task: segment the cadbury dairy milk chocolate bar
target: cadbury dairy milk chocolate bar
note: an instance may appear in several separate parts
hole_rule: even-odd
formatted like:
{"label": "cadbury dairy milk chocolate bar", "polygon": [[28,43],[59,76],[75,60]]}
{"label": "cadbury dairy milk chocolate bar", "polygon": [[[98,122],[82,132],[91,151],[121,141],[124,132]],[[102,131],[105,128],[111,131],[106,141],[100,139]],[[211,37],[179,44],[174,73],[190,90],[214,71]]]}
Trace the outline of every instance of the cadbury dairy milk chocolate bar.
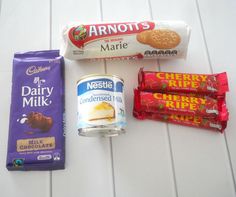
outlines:
{"label": "cadbury dairy milk chocolate bar", "polygon": [[65,157],[65,148],[64,125],[64,60],[62,56],[60,56],[58,50],[49,50],[47,51],[37,51],[22,53],[17,53],[14,55],[13,66],[12,88],[11,105],[8,144],[7,163],[6,165],[8,170],[49,170],[64,169]]}

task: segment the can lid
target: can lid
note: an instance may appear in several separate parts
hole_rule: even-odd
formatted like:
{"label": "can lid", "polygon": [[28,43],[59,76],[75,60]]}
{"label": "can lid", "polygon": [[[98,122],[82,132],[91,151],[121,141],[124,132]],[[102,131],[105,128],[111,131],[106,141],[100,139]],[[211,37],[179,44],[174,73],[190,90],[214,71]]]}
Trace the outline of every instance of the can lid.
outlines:
{"label": "can lid", "polygon": [[80,78],[77,82],[77,84],[82,80],[87,78],[94,77],[112,77],[120,79],[123,83],[125,81],[120,77],[116,75],[110,74],[88,74],[90,75],[85,75]]}

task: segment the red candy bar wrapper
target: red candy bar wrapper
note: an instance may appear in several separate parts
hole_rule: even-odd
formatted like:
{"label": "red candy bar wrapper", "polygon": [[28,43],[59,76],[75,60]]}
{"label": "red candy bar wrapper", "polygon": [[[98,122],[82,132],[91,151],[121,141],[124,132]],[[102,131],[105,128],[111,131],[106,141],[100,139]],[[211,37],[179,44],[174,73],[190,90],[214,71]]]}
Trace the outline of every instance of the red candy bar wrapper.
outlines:
{"label": "red candy bar wrapper", "polygon": [[169,114],[165,114],[146,112],[139,112],[134,110],[133,113],[134,117],[135,117],[142,120],[145,119],[149,119],[153,120],[164,121],[170,123],[178,124],[186,126],[197,127],[202,128],[215,130],[219,131],[223,133],[223,132],[227,125],[227,121],[221,121],[213,119],[204,118],[200,116],[189,116],[185,115]]}
{"label": "red candy bar wrapper", "polygon": [[208,95],[220,95],[225,94],[225,92],[229,91],[228,84],[227,76],[226,72],[221,73],[217,74],[197,74],[179,73],[159,72],[147,71],[143,71],[143,68],[141,68],[138,75],[139,89],[145,91],[168,92],[175,92],[190,93],[194,93]]}
{"label": "red candy bar wrapper", "polygon": [[221,121],[228,121],[228,111],[226,107],[225,98],[217,99],[205,96],[196,96],[180,95],[174,94],[158,93],[146,92],[135,89],[134,92],[134,107],[135,111],[146,112],[158,113],[173,114],[195,116],[201,116],[207,118],[214,118]]}

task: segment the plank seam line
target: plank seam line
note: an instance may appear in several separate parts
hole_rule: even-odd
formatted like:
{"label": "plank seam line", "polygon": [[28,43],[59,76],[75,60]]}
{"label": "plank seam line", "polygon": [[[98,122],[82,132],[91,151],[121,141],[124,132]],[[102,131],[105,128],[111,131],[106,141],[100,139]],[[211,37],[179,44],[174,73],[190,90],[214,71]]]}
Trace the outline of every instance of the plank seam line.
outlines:
{"label": "plank seam line", "polygon": [[235,197],[236,195],[236,181],[235,180],[233,166],[231,156],[229,149],[228,141],[226,135],[224,131],[224,137],[226,148],[227,150],[229,163],[232,176],[234,187],[235,193]]}
{"label": "plank seam line", "polygon": [[[102,0],[99,0],[100,10],[100,16],[102,22],[103,20],[103,11],[102,4]],[[104,70],[107,75],[107,69],[106,60],[103,60],[104,64]]]}
{"label": "plank seam line", "polygon": [[172,165],[171,166],[173,175],[174,185],[175,192],[176,196],[176,197],[180,196],[178,194],[177,181],[175,167],[173,152],[172,146],[171,143],[171,138],[170,134],[169,125],[170,124],[166,123],[167,133],[169,145],[169,149],[171,157],[170,156],[171,160]]}
{"label": "plank seam line", "polygon": [[115,178],[114,163],[113,148],[112,137],[110,137],[110,147],[111,151],[110,152],[111,162],[112,172],[112,176],[113,190],[113,197],[116,197],[116,191],[115,182]]}
{"label": "plank seam line", "polygon": [[[178,191],[177,184],[176,173],[174,163],[174,159],[172,147],[171,142],[169,127],[169,124],[168,123],[164,123],[166,124],[167,139],[169,148],[169,152],[171,161],[171,166],[172,176],[174,184],[175,196],[178,197]],[[148,5],[151,19],[153,20],[153,14],[152,9],[151,2],[152,1],[148,0]],[[161,71],[160,62],[157,58],[157,63],[158,71]]]}
{"label": "plank seam line", "polygon": [[[49,0],[49,48],[51,51],[52,47],[52,0]],[[52,171],[50,171],[49,174],[49,196],[52,197],[53,195],[53,191],[52,187],[53,183]]]}
{"label": "plank seam line", "polygon": [[[211,60],[208,47],[206,39],[206,37],[203,24],[199,5],[198,0],[195,0],[198,14],[199,19],[202,33],[203,37],[204,43],[206,50],[208,61],[208,62],[210,66],[211,73],[213,73],[213,69]],[[228,141],[227,140],[226,134],[224,131],[224,138],[226,149],[227,154],[228,156],[228,160],[229,164],[232,177],[232,179],[234,186],[234,191],[236,195],[236,183],[234,175],[234,171],[232,161],[231,155],[229,149]]]}
{"label": "plank seam line", "polygon": [[[115,180],[115,176],[114,163],[113,148],[112,139],[110,136],[109,140],[110,154],[111,169],[112,177],[112,187],[113,197],[116,197],[116,193]],[[103,21],[103,5],[102,0],[99,0],[100,9],[100,13],[101,21]],[[106,60],[103,60],[104,64],[104,70],[107,75],[107,64]]]}
{"label": "plank seam line", "polygon": [[0,0],[0,15],[1,17],[1,12],[2,4],[2,0]]}
{"label": "plank seam line", "polygon": [[213,73],[213,69],[209,53],[208,45],[207,45],[205,33],[203,25],[201,16],[200,11],[199,5],[197,0],[195,0],[198,14],[201,28],[203,39],[206,50],[208,62],[210,67],[210,72]]}
{"label": "plank seam line", "polygon": [[50,40],[49,44],[50,51],[52,48],[52,0],[49,0],[49,7],[50,5],[49,10],[50,8],[49,15],[49,42]]}
{"label": "plank seam line", "polygon": [[50,177],[48,178],[50,178],[49,181],[50,181],[49,184],[50,189],[49,190],[49,196],[52,197],[53,196],[52,185],[53,184],[52,181],[52,171],[49,172]]}

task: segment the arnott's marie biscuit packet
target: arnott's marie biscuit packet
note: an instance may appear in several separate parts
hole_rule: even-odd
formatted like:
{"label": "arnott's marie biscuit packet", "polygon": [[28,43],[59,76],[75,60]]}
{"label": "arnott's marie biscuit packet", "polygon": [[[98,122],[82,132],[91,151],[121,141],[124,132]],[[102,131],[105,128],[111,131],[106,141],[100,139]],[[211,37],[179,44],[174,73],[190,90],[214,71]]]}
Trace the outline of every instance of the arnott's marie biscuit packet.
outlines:
{"label": "arnott's marie biscuit packet", "polygon": [[12,89],[11,105],[9,131],[8,145],[7,162],[6,166],[8,170],[49,170],[64,169],[65,155],[64,119],[64,61],[58,50],[50,50],[48,51],[38,51],[22,53],[17,53],[14,55],[13,66]]}
{"label": "arnott's marie biscuit packet", "polygon": [[92,24],[76,23],[66,26],[63,31],[62,36],[61,55],[67,58],[76,60],[85,59],[154,59],[152,58],[164,59],[185,58],[187,53],[188,44],[190,35],[190,27],[185,23],[181,21],[145,21],[141,22],[120,22],[110,23]]}

